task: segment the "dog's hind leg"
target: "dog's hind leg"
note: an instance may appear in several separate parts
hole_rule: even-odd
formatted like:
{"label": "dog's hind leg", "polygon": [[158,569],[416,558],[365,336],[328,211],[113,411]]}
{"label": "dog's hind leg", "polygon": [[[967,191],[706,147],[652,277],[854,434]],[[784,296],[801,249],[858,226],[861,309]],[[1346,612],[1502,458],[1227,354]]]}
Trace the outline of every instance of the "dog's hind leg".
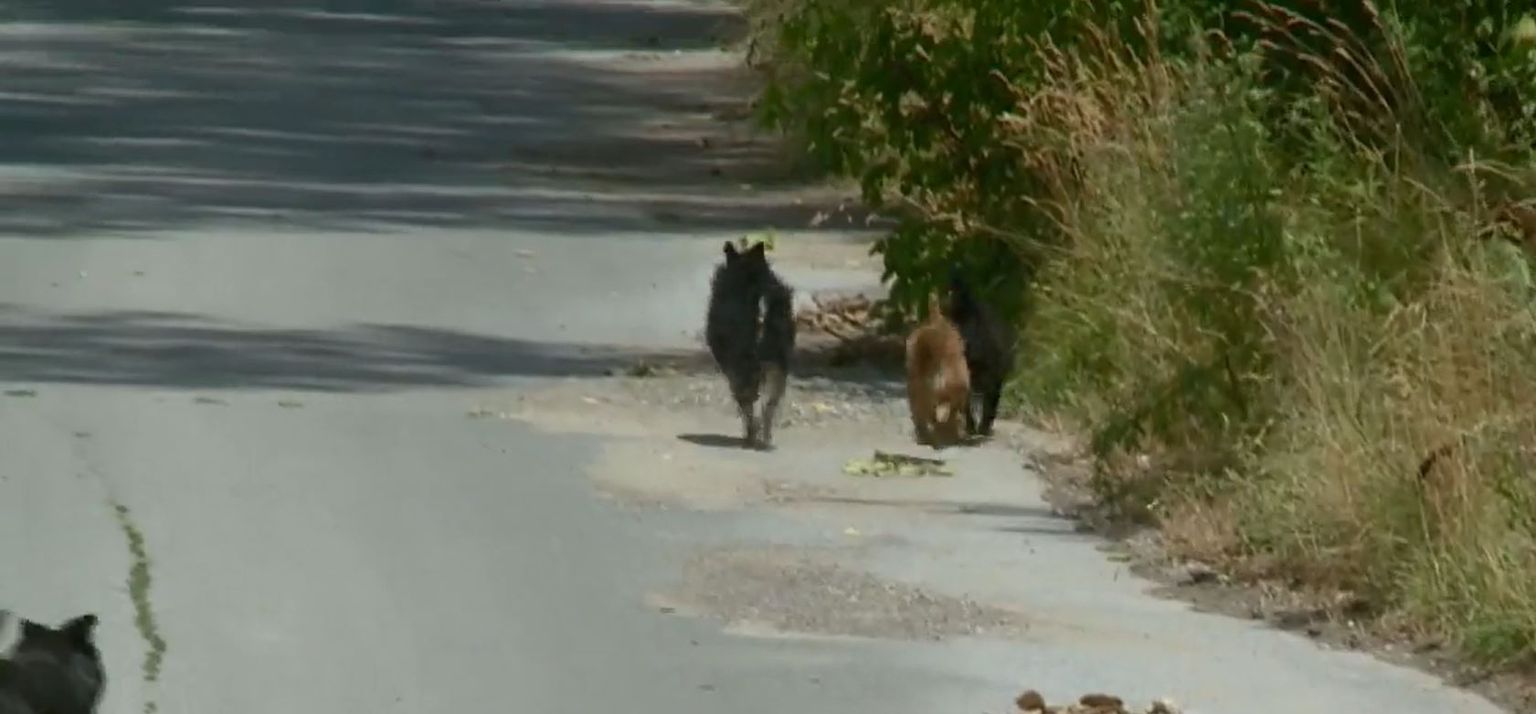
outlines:
{"label": "dog's hind leg", "polygon": [[909,377],[908,390],[908,407],[916,443],[926,445],[929,440],[929,433],[925,411],[926,405],[919,393],[919,387]]}
{"label": "dog's hind leg", "polygon": [[759,438],[759,426],[755,417],[752,402],[737,400],[738,411],[742,420],[743,427],[743,440],[748,447],[755,446]]}
{"label": "dog's hind leg", "polygon": [[993,424],[996,417],[1003,388],[1002,380],[997,380],[986,385],[983,396],[984,400],[982,418],[978,428],[973,431],[977,434],[983,436],[991,436],[993,429]]}
{"label": "dog's hind leg", "polygon": [[757,397],[755,389],[735,391],[734,396],[740,417],[742,421],[743,439],[747,447],[755,446],[759,437],[759,426],[755,417],[754,410],[755,402]]}
{"label": "dog's hind leg", "polygon": [[760,437],[759,446],[764,449],[772,449],[772,431],[777,412],[787,388],[787,372],[782,366],[774,364],[765,364],[763,369],[766,394],[763,404],[760,422]]}
{"label": "dog's hind leg", "polygon": [[731,392],[742,422],[743,439],[748,446],[756,445],[760,428],[754,413],[754,407],[759,395],[759,380],[762,376],[756,369],[739,373],[731,380]]}

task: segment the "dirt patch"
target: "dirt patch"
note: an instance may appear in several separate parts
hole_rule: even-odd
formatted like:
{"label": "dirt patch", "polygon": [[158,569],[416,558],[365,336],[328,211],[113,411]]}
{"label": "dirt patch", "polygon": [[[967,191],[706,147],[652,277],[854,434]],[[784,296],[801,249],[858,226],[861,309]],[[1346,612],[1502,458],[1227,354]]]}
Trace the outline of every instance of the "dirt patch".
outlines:
{"label": "dirt patch", "polygon": [[[838,379],[819,375],[791,375],[786,399],[781,408],[779,429],[881,421],[898,418],[905,412],[892,384],[863,380]],[[715,416],[709,421],[717,429],[732,433],[737,429],[734,407],[723,379],[712,373],[696,373],[632,381],[623,385],[624,394],[632,403],[649,408],[704,417]]]}
{"label": "dirt patch", "polygon": [[1391,664],[1413,668],[1434,675],[1455,686],[1462,687],[1512,711],[1536,711],[1536,672],[1524,671],[1494,673],[1469,665],[1439,642],[1414,642],[1371,622],[1366,604],[1346,595],[1309,593],[1278,581],[1241,582],[1204,563],[1181,560],[1173,556],[1156,529],[1132,524],[1116,517],[1095,500],[1088,485],[1091,469],[1085,460],[1068,448],[1045,448],[1031,440],[1015,443],[1047,484],[1043,495],[1055,512],[1077,519],[1086,528],[1112,541],[1105,549],[1135,574],[1158,584],[1151,592],[1156,596],[1188,603],[1198,611],[1263,622],[1310,639],[1325,648],[1365,652]]}
{"label": "dirt patch", "polygon": [[[788,504],[830,496],[831,490],[773,477],[763,459],[743,459],[732,447],[738,423],[722,380],[709,373],[681,372],[672,365],[645,363],[638,371],[649,376],[568,380],[540,389],[509,394],[469,409],[466,418],[516,420],[550,433],[598,434],[608,437],[588,471],[600,494],[630,506],[708,510],[734,510],[758,503]],[[795,388],[785,406],[781,430],[818,426],[846,426],[845,421],[869,415],[870,405],[853,389],[830,390]],[[707,441],[721,448],[701,448],[690,441]]]}
{"label": "dirt patch", "polygon": [[756,467],[751,464],[710,457],[697,451],[669,448],[654,441],[638,440],[606,445],[588,471],[599,491],[628,505],[644,507],[682,507],[697,510],[733,510],[767,498],[767,490]]}
{"label": "dirt patch", "polygon": [[495,419],[520,421],[548,433],[597,434],[620,437],[643,437],[661,428],[681,426],[658,421],[671,419],[673,415],[656,413],[642,414],[625,392],[624,385],[631,380],[616,377],[573,379],[561,381],[547,387],[509,393],[477,403],[467,411],[466,417],[476,419]]}
{"label": "dirt patch", "polygon": [[931,640],[971,636],[1020,637],[1029,629],[1021,614],[882,580],[820,559],[794,548],[769,548],[711,550],[695,557],[685,566],[681,585],[676,592],[656,599],[669,608],[721,620],[741,632],[765,629],[772,632],[888,639]]}
{"label": "dirt patch", "polygon": [[[648,361],[615,370],[615,376],[566,380],[547,387],[512,393],[470,406],[466,417],[521,420],[541,429],[559,433],[588,433],[618,436],[642,436],[647,434],[709,432],[725,437],[735,436],[740,426],[724,380],[709,366],[695,360],[671,362]],[[905,418],[905,407],[899,383],[864,374],[827,375],[813,374],[792,375],[780,415],[778,431],[878,422],[895,423]]]}
{"label": "dirt patch", "polygon": [[600,493],[631,507],[680,508],[710,511],[736,510],[760,503],[781,504],[829,497],[830,491],[812,485],[770,478],[759,464],[713,456],[707,451],[673,446],[653,439],[624,441],[605,446],[588,471]]}

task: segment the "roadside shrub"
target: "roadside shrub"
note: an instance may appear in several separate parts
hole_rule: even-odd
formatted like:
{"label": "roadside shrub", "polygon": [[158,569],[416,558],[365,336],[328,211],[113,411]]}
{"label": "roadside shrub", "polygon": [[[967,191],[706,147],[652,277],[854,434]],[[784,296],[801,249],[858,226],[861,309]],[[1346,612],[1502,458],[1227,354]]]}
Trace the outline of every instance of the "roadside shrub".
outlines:
{"label": "roadside shrub", "polygon": [[957,262],[1024,326],[1023,364],[1012,393],[1016,406],[1065,420],[1088,435],[1097,467],[1094,485],[1107,504],[1162,524],[1184,553],[1225,560],[1235,572],[1357,593],[1390,620],[1454,640],[1485,662],[1506,663],[1531,655],[1536,632],[1536,402],[1536,315],[1529,249],[1536,248],[1536,212],[1524,213],[1536,127],[1536,19],[1516,0],[1445,0],[1397,3],[1221,0],[1012,2],[1003,0],[754,0],[760,25],[755,63],[766,75],[761,115],[768,124],[800,137],[825,170],[860,181],[866,202],[901,219],[899,228],[877,243],[900,321]]}

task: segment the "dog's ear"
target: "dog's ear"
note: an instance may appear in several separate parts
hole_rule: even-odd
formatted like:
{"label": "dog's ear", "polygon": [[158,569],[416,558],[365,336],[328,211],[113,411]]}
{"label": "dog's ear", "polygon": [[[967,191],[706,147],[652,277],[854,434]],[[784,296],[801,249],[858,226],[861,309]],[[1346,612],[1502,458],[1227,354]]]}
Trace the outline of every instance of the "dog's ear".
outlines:
{"label": "dog's ear", "polygon": [[94,634],[94,630],[99,621],[95,614],[85,614],[68,621],[61,630],[66,633],[72,641],[82,644],[90,644]]}
{"label": "dog's ear", "polygon": [[952,291],[958,291],[966,289],[967,285],[967,281],[965,279],[964,272],[960,267],[958,263],[950,267],[948,279],[949,285]]}
{"label": "dog's ear", "polygon": [[37,638],[46,637],[50,630],[47,626],[32,621],[24,618],[16,618],[19,620],[21,632],[21,639],[23,642]]}
{"label": "dog's ear", "polygon": [[747,252],[747,256],[754,258],[765,258],[766,242],[760,241],[753,244],[751,248]]}
{"label": "dog's ear", "polygon": [[725,241],[723,249],[724,254],[728,262],[736,259],[739,255],[735,245],[730,241]]}
{"label": "dog's ear", "polygon": [[944,306],[942,298],[937,290],[933,290],[929,292],[927,305],[928,311],[928,319],[936,319],[936,317],[944,313]]}

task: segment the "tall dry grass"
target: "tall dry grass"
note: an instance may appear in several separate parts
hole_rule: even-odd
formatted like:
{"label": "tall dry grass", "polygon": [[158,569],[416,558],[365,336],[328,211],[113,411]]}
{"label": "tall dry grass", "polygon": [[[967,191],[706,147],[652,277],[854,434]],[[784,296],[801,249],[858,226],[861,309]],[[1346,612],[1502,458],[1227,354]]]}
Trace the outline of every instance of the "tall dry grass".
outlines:
{"label": "tall dry grass", "polygon": [[1060,191],[1050,199],[1071,241],[1044,269],[1027,335],[1029,347],[1017,394],[1038,409],[1067,414],[1094,438],[1100,494],[1171,529],[1175,546],[1256,577],[1274,576],[1361,595],[1389,619],[1456,642],[1484,661],[1503,663],[1530,656],[1536,629],[1536,301],[1527,255],[1509,240],[1477,171],[1443,169],[1413,153],[1424,148],[1421,138],[1386,128],[1427,126],[1413,101],[1413,89],[1391,47],[1383,59],[1343,36],[1331,57],[1301,56],[1329,81],[1315,103],[1293,108],[1288,127],[1304,132],[1309,154],[1285,156],[1263,113],[1273,110],[1251,63],[1130,59],[1111,46],[1096,54],[1041,48],[1048,89],[1021,98],[1014,127]]}

